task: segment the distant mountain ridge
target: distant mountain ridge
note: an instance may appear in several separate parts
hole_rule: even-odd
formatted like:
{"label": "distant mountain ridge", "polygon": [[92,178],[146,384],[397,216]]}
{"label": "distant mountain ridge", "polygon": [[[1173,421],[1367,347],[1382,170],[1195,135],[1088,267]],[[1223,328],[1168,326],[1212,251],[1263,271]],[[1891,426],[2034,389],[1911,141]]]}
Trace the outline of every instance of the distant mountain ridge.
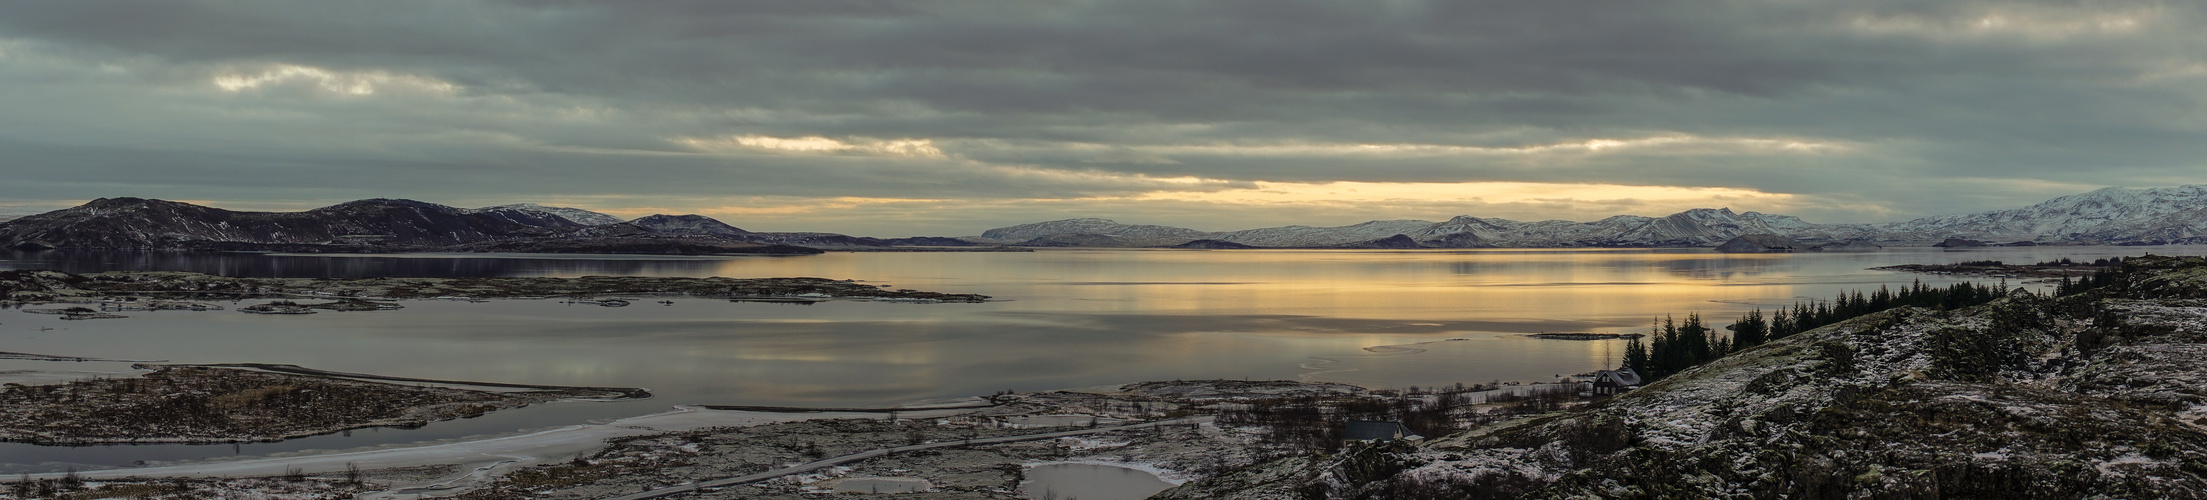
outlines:
{"label": "distant mountain ridge", "polygon": [[[1441,222],[1410,220],[1374,221],[1338,227],[1287,226],[1214,233],[1167,226],[1121,224],[1105,219],[1071,219],[991,229],[975,240],[990,243],[1047,246],[1173,246],[1199,240],[1212,240],[1256,247],[1293,248],[1402,248],[1403,237],[1425,248],[1618,247],[1693,247],[1712,246],[1743,234],[1772,233],[1797,238],[1831,241],[1859,237],[1868,231],[1858,226],[1808,224],[1795,217],[1751,212],[1740,214],[1727,209],[1695,209],[1664,217],[1614,216],[1589,223],[1555,220],[1532,222],[1460,216]],[[1077,234],[1090,245],[1063,245]]]}
{"label": "distant mountain ridge", "polygon": [[1895,237],[1927,240],[1936,237],[1954,237],[1993,241],[2077,242],[2100,243],[2196,243],[2207,241],[2207,186],[2185,185],[2170,187],[2131,189],[2112,187],[2058,198],[2016,209],[1929,217],[1903,222],[1875,225],[1878,231]]}
{"label": "distant mountain ridge", "polygon": [[820,253],[816,247],[887,247],[885,241],[825,233],[753,233],[698,215],[656,215],[625,222],[610,215],[578,209],[526,204],[467,209],[405,199],[366,199],[298,212],[243,212],[144,198],[101,198],[76,207],[0,222],[0,246],[21,249],[338,251],[440,251],[600,253],[762,253],[791,254]]}
{"label": "distant mountain ridge", "polygon": [[628,220],[580,209],[523,204],[467,209],[405,199],[367,199],[298,212],[245,212],[143,198],[101,198],[76,207],[0,221],[0,246],[23,249],[55,248],[157,250],[564,252],[627,253],[713,253],[804,252],[819,249],[875,250],[901,246],[1170,247],[1218,249],[1255,248],[1470,248],[1711,247],[1746,236],[1783,238],[1806,248],[1870,249],[1880,246],[1924,246],[1951,241],[2050,244],[2140,244],[2207,243],[2207,185],[2141,189],[2109,188],[2057,198],[2021,208],[1872,224],[1816,224],[1793,216],[1701,208],[1660,217],[1622,215],[1586,222],[1551,220],[1528,222],[1465,215],[1443,221],[1385,220],[1333,227],[1287,226],[1216,232],[1168,226],[1124,224],[1104,218],[1079,218],[1000,227],[969,237],[872,238],[820,232],[751,232],[702,215],[654,215]]}
{"label": "distant mountain ridge", "polygon": [[1287,226],[1214,233],[1170,226],[1121,224],[1107,219],[1087,218],[1033,223],[992,229],[969,239],[981,243],[1044,246],[1171,246],[1206,240],[1258,247],[1291,248],[1395,248],[1403,246],[1401,235],[1421,248],[1660,247],[1709,247],[1746,235],[1776,235],[1810,245],[1852,243],[1860,245],[1923,246],[1954,238],[2000,242],[2031,242],[2035,244],[2166,244],[2207,242],[2207,186],[2185,186],[2137,189],[2113,187],[2059,198],[2017,209],[1928,217],[1900,222],[1873,224],[1816,224],[1793,216],[1701,208],[1661,217],[1621,215],[1590,222],[1551,220],[1532,222],[1461,216],[1444,221],[1388,220],[1333,227]]}

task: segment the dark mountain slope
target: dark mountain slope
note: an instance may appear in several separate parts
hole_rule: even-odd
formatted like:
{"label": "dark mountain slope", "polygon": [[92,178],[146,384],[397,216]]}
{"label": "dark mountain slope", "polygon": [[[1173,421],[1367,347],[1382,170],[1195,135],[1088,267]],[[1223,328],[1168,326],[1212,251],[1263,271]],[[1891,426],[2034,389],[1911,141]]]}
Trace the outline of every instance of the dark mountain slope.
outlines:
{"label": "dark mountain slope", "polygon": [[531,217],[521,220],[507,213],[470,213],[463,209],[409,200],[370,199],[299,212],[239,212],[169,201],[133,198],[102,198],[74,208],[19,218],[0,226],[0,243],[21,248],[135,249],[211,249],[245,245],[327,245],[360,244],[394,247],[432,247],[504,238],[545,236],[559,230],[582,227],[568,220]]}
{"label": "dark mountain slope", "polygon": [[884,241],[827,233],[753,233],[701,215],[656,215],[618,223],[611,216],[573,209],[527,205],[466,209],[404,199],[359,200],[300,212],[241,212],[168,201],[133,198],[102,198],[78,207],[0,222],[0,245],[26,249],[239,251],[425,251],[684,254],[741,253],[803,254],[819,252],[802,246],[855,247],[887,246]]}

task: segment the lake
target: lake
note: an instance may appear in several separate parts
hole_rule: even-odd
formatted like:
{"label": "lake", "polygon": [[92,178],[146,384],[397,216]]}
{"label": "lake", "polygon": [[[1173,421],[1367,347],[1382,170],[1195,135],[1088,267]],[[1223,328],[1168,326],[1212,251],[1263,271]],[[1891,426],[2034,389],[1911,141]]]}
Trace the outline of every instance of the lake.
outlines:
{"label": "lake", "polygon": [[[2115,256],[2207,254],[2207,246],[1990,248],[1955,251],[1927,248],[1840,254],[1721,254],[1702,249],[1443,250],[1048,250],[1024,253],[841,253],[796,257],[640,257],[495,255],[312,255],[42,252],[1,254],[0,268],[48,268],[80,273],[113,270],[169,270],[258,277],[651,275],[854,279],[897,288],[992,295],[998,300],[980,304],[917,304],[846,301],[793,305],[686,298],[611,308],[546,300],[408,301],[404,310],[286,316],[212,312],[132,312],[124,319],[71,321],[13,310],[0,311],[0,351],[192,363],[261,362],[408,377],[566,385],[647,387],[659,396],[643,401],[550,404],[409,430],[378,429],[274,443],[204,446],[169,445],[62,448],[0,443],[0,473],[102,468],[132,463],[396,445],[549,427],[660,411],[673,404],[852,406],[1173,379],[1294,379],[1392,387],[1546,380],[1614,365],[1622,341],[1537,340],[1524,335],[1545,332],[1645,332],[1656,317],[1699,313],[1721,326],[1746,311],[1918,280],[1943,285],[1953,278],[1866,270],[1876,266],[1992,259],[2016,263]],[[0,371],[72,369],[128,372],[127,364],[0,360]]]}

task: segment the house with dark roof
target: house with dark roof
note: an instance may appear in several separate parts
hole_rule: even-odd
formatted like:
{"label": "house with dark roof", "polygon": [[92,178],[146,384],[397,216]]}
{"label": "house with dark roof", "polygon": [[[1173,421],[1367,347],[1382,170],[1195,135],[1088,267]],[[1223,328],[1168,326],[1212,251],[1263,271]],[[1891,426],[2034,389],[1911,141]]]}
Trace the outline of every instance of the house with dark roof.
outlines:
{"label": "house with dark roof", "polygon": [[1593,395],[1615,395],[1636,388],[1642,384],[1642,377],[1630,368],[1623,368],[1618,370],[1607,370],[1597,371],[1592,386]]}
{"label": "house with dark roof", "polygon": [[1386,421],[1353,421],[1347,421],[1342,437],[1346,441],[1368,441],[1385,442],[1399,440],[1422,439],[1422,437],[1409,430],[1398,422]]}

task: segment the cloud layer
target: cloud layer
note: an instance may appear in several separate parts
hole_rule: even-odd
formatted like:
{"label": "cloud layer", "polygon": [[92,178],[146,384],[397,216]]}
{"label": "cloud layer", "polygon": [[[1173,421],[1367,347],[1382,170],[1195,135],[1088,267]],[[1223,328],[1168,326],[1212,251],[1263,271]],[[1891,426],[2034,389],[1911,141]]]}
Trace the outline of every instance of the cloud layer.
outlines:
{"label": "cloud layer", "polygon": [[1577,219],[1708,206],[1797,214],[1822,222],[1860,222],[2009,207],[2109,185],[2207,183],[2207,40],[2201,6],[2179,2],[1648,1],[1603,3],[1478,1],[881,1],[593,2],[395,1],[316,4],[180,0],[0,3],[0,135],[1,205],[63,205],[106,195],[207,201],[234,208],[294,209],[365,197],[407,197],[465,206],[538,201],[623,213],[702,212],[761,230],[826,230],[878,235],[955,234],[1060,216],[1097,216],[1210,229],[1459,215]]}

